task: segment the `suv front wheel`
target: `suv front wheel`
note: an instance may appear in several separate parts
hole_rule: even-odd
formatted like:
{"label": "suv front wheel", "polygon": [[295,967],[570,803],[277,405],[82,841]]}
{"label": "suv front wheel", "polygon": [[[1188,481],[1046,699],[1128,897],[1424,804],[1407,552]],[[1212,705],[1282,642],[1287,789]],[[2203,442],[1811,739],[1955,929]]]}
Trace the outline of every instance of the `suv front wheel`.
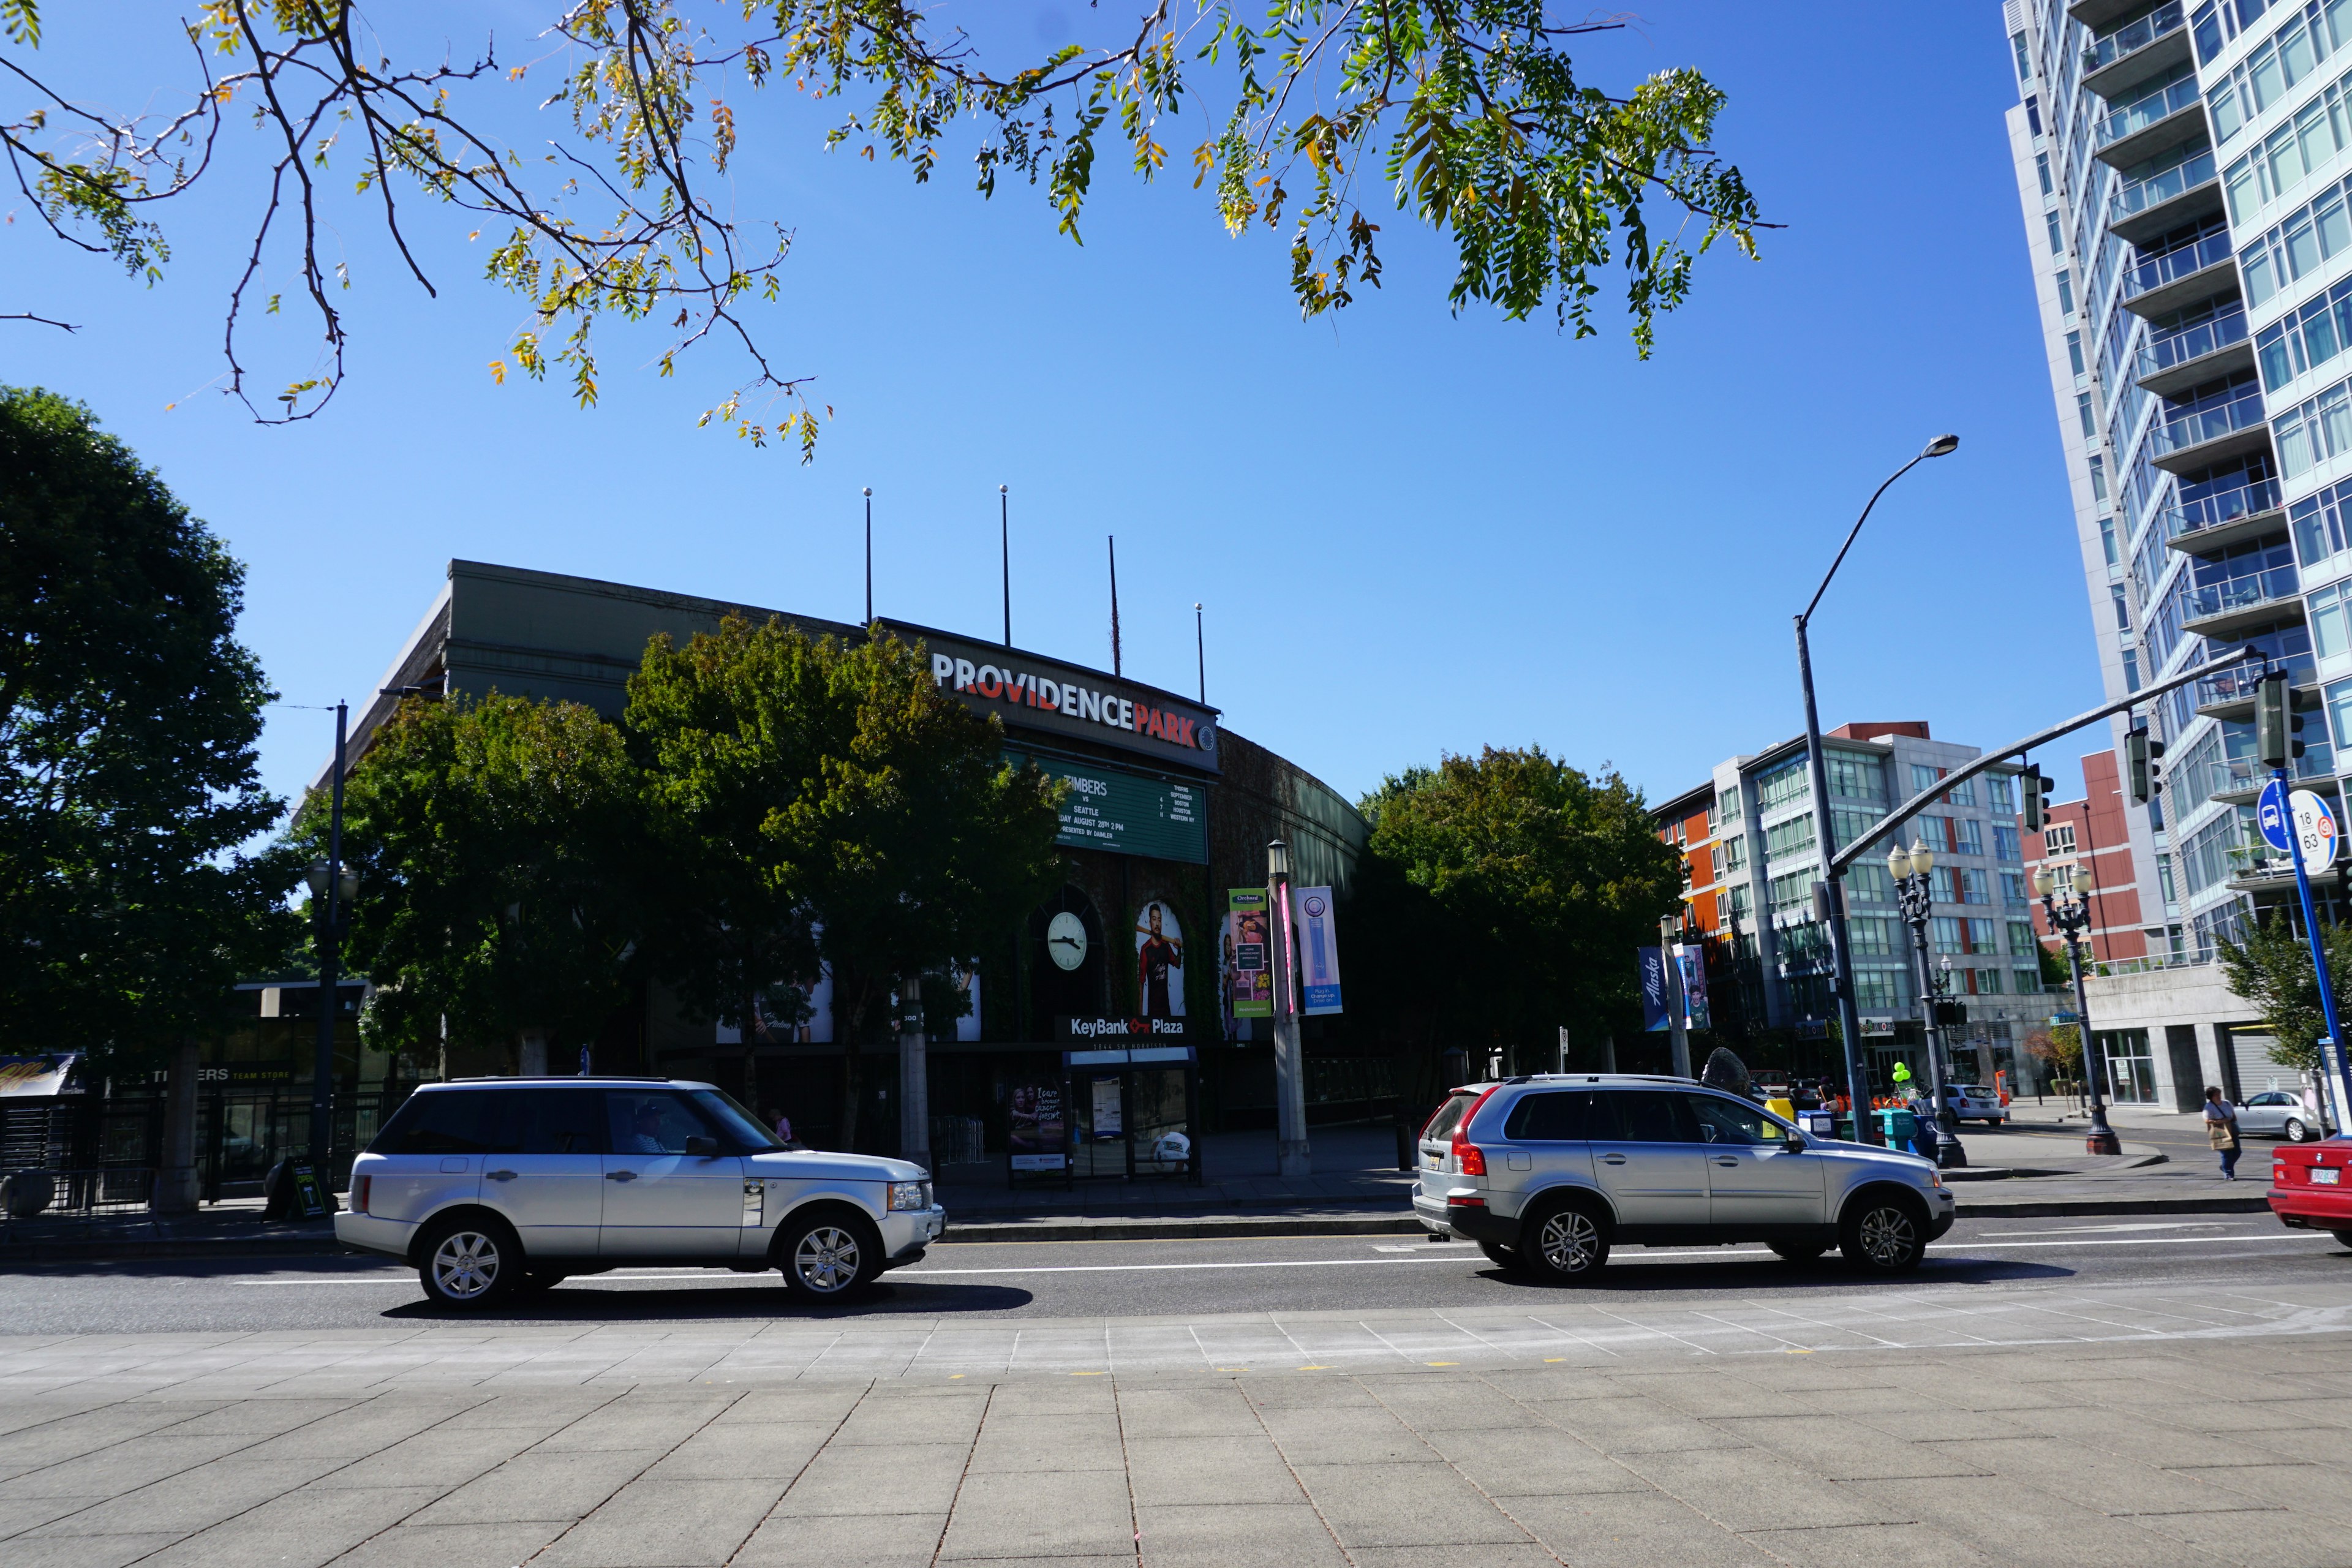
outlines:
{"label": "suv front wheel", "polygon": [[881,1274],[883,1261],[881,1238],[864,1219],[835,1212],[822,1212],[811,1217],[788,1221],[778,1242],[776,1258],[790,1293],[811,1304],[829,1304],[855,1297]]}
{"label": "suv front wheel", "polygon": [[1923,1260],[1926,1249],[1926,1215],[1920,1205],[1906,1195],[1890,1192],[1866,1193],[1849,1205],[1841,1226],[1841,1252],[1849,1263],[1872,1274],[1893,1275],[1911,1271]]}
{"label": "suv front wheel", "polygon": [[1609,1227],[1605,1219],[1585,1205],[1570,1202],[1540,1209],[1527,1221],[1518,1252],[1520,1265],[1549,1284],[1578,1283],[1597,1274],[1606,1263],[1610,1248]]}

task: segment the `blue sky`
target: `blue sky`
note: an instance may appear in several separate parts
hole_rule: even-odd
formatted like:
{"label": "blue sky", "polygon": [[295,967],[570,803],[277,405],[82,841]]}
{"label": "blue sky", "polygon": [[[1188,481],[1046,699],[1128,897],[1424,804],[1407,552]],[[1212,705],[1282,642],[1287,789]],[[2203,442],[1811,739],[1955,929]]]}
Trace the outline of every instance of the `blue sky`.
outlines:
{"label": "blue sky", "polygon": [[[330,213],[352,269],[351,381],[327,415],[294,428],[259,428],[218,392],[220,318],[258,185],[248,164],[171,219],[176,256],[152,290],[52,241],[17,199],[0,235],[0,305],[85,323],[78,334],[0,323],[0,378],[79,396],[161,472],[250,568],[244,635],[289,705],[362,699],[459,555],[853,618],[861,604],[859,487],[876,490],[877,610],[983,636],[998,626],[996,485],[1013,492],[1015,640],[1044,654],[1108,664],[1104,536],[1118,535],[1127,670],[1180,691],[1193,686],[1192,603],[1206,604],[1208,694],[1230,724],[1354,795],[1401,767],[1486,744],[1540,744],[1583,767],[1614,764],[1656,798],[1800,727],[1789,626],[1861,503],[1883,477],[1940,430],[1964,444],[1890,491],[1815,622],[1823,720],[1927,718],[1937,736],[1988,744],[2097,702],[2098,675],[2000,113],[2015,95],[1997,6],[1653,0],[1636,30],[1584,41],[1581,74],[1615,89],[1672,64],[1699,67],[1730,95],[1718,137],[1777,223],[1757,264],[1716,253],[1643,363],[1609,312],[1597,340],[1444,307],[1447,251],[1397,214],[1386,224],[1387,285],[1334,320],[1299,321],[1277,237],[1230,239],[1185,179],[1139,188],[1105,158],[1079,248],[1058,236],[1041,195],[1011,184],[983,203],[951,158],[933,183],[818,149],[820,115],[779,95],[748,109],[733,199],[795,229],[782,302],[754,313],[773,353],[835,410],[814,468],[694,426],[740,368],[721,349],[689,356],[667,383],[643,369],[651,339],[608,341],[601,406],[579,412],[559,386],[493,385],[486,369],[524,312],[484,282],[462,221],[415,206],[437,300],[407,281],[350,199]],[[39,63],[119,106],[186,77],[166,18],[151,7],[93,0],[51,10]],[[331,719],[294,705],[272,710],[263,752],[271,787],[296,790],[323,757]],[[504,1],[442,11],[458,54],[489,18],[520,58],[541,9]],[[1197,113],[1165,137],[1182,153],[1201,132]],[[2043,764],[2073,789],[2073,746]]]}

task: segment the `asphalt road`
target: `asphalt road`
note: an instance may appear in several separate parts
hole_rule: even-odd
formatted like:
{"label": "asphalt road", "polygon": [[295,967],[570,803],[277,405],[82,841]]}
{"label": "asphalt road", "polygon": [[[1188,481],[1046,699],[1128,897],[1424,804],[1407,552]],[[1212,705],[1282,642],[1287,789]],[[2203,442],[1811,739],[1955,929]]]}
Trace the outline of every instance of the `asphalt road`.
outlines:
{"label": "asphalt road", "polygon": [[[1557,1292],[1491,1266],[1474,1247],[1391,1237],[1285,1237],[1260,1240],[941,1244],[920,1264],[888,1276],[868,1300],[825,1316],[883,1321],[895,1314],[1061,1319],[1529,1306],[1538,1300],[1687,1305],[1712,1298],[1798,1300],[1976,1287],[2190,1286],[2209,1280],[2218,1289],[2340,1284],[2352,1279],[2352,1254],[2324,1235],[2288,1231],[2266,1215],[2122,1219],[1964,1220],[1935,1247],[1918,1273],[1896,1283],[1855,1277],[1832,1254],[1815,1265],[1790,1265],[1759,1247],[1619,1250],[1595,1284]],[[249,1259],[50,1265],[0,1276],[0,1322],[13,1334],[286,1331],[434,1322],[412,1272],[361,1258],[319,1258],[261,1266]],[[804,1316],[773,1277],[656,1268],[570,1280],[548,1296],[488,1313],[500,1326],[752,1321]]]}

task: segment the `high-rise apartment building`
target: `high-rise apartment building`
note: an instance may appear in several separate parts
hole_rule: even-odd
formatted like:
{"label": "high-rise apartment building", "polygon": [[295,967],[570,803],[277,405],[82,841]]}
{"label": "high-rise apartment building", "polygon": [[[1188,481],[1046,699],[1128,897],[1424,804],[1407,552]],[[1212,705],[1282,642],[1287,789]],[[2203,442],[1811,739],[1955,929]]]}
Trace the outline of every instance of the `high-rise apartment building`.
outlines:
{"label": "high-rise apartment building", "polygon": [[[2303,782],[2339,801],[2335,743],[2352,729],[2352,0],[2006,0],[2003,15],[2021,100],[2007,116],[2104,678],[2114,700],[2251,644],[2290,673],[2308,752],[2294,766]],[[2121,823],[2140,890],[2138,931],[2105,933],[2116,961],[2198,962],[2281,888],[2280,868],[2263,862],[2250,808],[2266,775],[2253,758],[2253,668],[2241,665],[2165,695],[2131,716],[2165,744],[2162,794],[2144,808],[2126,796]]]}
{"label": "high-rise apartment building", "polygon": [[[1812,800],[1801,737],[1717,763],[1708,781],[1661,803],[1652,812],[1662,837],[1682,851],[1685,875],[1684,925],[1706,944],[1713,1032],[1737,1041],[1773,1037],[1820,1047],[1782,1064],[1802,1070],[1836,1070],[1828,1026],[1836,1016],[1828,956],[1813,908],[1822,816],[1838,847],[1856,842],[1897,805],[1980,754],[1979,748],[1934,740],[1925,721],[1847,723],[1825,735],[1826,814]],[[1952,1046],[1953,1071],[1966,1079],[2004,1072],[2012,1085],[2037,1070],[2020,1050],[2032,1025],[2051,1011],[2042,989],[2017,819],[2016,768],[2002,766],[1962,784],[1912,817],[1900,837],[1934,849],[1928,931],[1930,973],[1969,1013]],[[1885,858],[1891,841],[1863,857],[1845,877],[1858,1012],[1873,1064],[1882,1079],[1898,1058],[1921,1067],[1915,950]]]}

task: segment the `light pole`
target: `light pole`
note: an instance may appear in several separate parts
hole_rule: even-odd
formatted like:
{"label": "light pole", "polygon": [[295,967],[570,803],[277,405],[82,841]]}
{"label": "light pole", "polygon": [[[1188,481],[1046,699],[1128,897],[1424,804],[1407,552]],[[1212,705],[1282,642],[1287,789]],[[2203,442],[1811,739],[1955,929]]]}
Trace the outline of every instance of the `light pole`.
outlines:
{"label": "light pole", "polygon": [[1277,1098],[1277,1174],[1284,1178],[1311,1175],[1311,1154],[1305,1121],[1303,1057],[1297,1001],[1291,931],[1289,847],[1278,838],[1267,846],[1271,927],[1268,935],[1272,956],[1275,1053]]}
{"label": "light pole", "polygon": [[1850,1092],[1855,1110],[1855,1134],[1858,1142],[1875,1142],[1868,1127],[1869,1084],[1863,1057],[1841,879],[1833,869],[1825,762],[1811,668],[1807,632],[1810,619],[1879,497],[1914,466],[1928,458],[1948,455],[1958,447],[1958,437],[1948,434],[1937,437],[1874,490],[1804,611],[1793,618],[1806,722],[1809,780],[1822,881],[1826,890],[1825,927],[1830,951],[1841,1034]]}
{"label": "light pole", "polygon": [[1898,844],[1888,855],[1887,865],[1895,882],[1903,919],[1910,926],[1927,1058],[1937,1163],[1940,1169],[1966,1166],[1966,1153],[1954,1130],[1945,1090],[1937,1014],[1937,993],[1928,957],[1927,927],[1932,907],[1931,874],[1935,856],[1923,842],[1916,842],[1907,853]]}
{"label": "light pole", "polygon": [[2103,1090],[2105,1066],[2095,1044],[2088,1017],[2081,937],[2092,921],[2088,898],[2092,886],[2087,868],[2077,867],[2069,888],[2061,890],[2052,871],[2045,866],[2036,871],[2032,881],[2053,929],[2062,932],[2067,946],[2076,1005],[2076,1026],[2081,1042],[2090,1122],[2086,1137],[2086,1152],[2095,1154],[2121,1154],[2120,1142],[2107,1122]]}
{"label": "light pole", "polygon": [[332,1192],[331,1156],[335,1026],[339,997],[338,973],[340,941],[357,883],[356,874],[341,864],[341,837],[346,756],[347,705],[339,702],[331,795],[328,854],[307,869],[306,879],[312,892],[320,962],[319,1017],[315,1049],[310,1136],[310,1160],[322,1192]]}

